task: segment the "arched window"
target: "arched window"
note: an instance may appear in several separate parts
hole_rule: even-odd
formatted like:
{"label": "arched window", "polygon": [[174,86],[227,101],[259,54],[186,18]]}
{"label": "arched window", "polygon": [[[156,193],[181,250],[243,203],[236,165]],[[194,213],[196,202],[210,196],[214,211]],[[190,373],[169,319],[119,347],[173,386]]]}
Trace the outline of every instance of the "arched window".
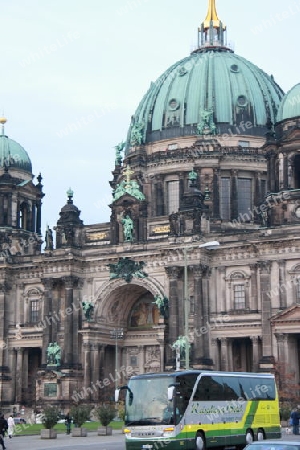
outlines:
{"label": "arched window", "polygon": [[41,318],[42,293],[38,288],[31,288],[25,295],[25,302],[27,306],[25,311],[25,315],[27,318],[27,322],[31,324],[34,324],[40,322]]}
{"label": "arched window", "polygon": [[20,204],[19,217],[19,228],[26,230],[27,230],[28,219],[29,213],[29,207],[27,203],[23,202]]}
{"label": "arched window", "polygon": [[226,281],[228,281],[228,285],[230,293],[230,310],[234,312],[244,310],[242,311],[249,310],[249,280],[250,276],[245,273],[241,271],[233,271],[227,278],[226,276]]}

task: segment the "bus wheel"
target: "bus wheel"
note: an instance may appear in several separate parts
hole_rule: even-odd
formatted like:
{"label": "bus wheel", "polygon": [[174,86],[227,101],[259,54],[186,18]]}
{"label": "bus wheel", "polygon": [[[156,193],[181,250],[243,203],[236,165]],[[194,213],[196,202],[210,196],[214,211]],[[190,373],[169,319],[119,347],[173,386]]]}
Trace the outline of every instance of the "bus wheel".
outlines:
{"label": "bus wheel", "polygon": [[197,433],[195,441],[195,450],[206,450],[206,446],[204,434],[200,432],[198,433]]}
{"label": "bus wheel", "polygon": [[247,444],[251,444],[254,440],[254,438],[253,434],[251,430],[248,430],[246,433],[246,442]]}
{"label": "bus wheel", "polygon": [[257,433],[257,441],[261,441],[265,439],[264,432],[262,429],[259,429]]}

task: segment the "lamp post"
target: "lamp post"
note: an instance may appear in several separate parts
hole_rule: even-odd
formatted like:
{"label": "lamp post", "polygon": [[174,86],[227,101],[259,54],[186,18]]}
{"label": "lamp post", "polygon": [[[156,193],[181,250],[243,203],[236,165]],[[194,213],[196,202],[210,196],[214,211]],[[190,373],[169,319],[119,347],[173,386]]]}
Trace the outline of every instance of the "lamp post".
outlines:
{"label": "lamp post", "polygon": [[110,337],[111,339],[115,339],[115,389],[117,389],[118,385],[118,340],[123,338],[124,334],[123,328],[114,328],[110,333]]}
{"label": "lamp post", "polygon": [[[190,247],[183,247],[184,261],[184,325],[185,347],[185,367],[188,371],[190,367],[190,357],[189,353],[190,349],[189,334],[189,323],[190,303],[188,297],[188,276],[187,255],[187,251],[193,247],[189,246]],[[210,241],[202,244],[197,247],[200,248],[205,248],[209,250],[217,249],[220,245],[219,241]]]}

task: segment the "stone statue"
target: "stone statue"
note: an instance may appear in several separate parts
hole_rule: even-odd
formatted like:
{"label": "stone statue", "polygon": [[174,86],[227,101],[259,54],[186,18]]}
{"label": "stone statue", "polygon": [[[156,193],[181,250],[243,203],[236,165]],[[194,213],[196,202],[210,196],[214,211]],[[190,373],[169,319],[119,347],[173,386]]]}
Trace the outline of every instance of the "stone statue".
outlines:
{"label": "stone statue", "polygon": [[208,109],[210,110],[201,110],[200,112],[201,120],[197,125],[197,134],[200,135],[213,135],[217,134],[217,129],[215,124],[213,120],[213,108]]}
{"label": "stone statue", "polygon": [[115,147],[116,153],[115,160],[115,164],[116,166],[121,165],[122,161],[122,157],[121,153],[124,149],[126,144],[122,141],[121,143],[116,146]]}
{"label": "stone statue", "polygon": [[190,181],[192,181],[192,182],[196,180],[198,176],[198,174],[193,170],[190,172],[189,172],[188,176]]}
{"label": "stone statue", "polygon": [[61,362],[61,349],[57,342],[53,342],[55,343],[49,343],[47,350],[47,365],[55,365],[60,366]]}
{"label": "stone statue", "polygon": [[45,250],[53,250],[53,233],[51,229],[50,229],[48,225],[47,226],[47,227],[45,235],[45,239],[46,243]]}
{"label": "stone statue", "polygon": [[131,131],[130,144],[133,146],[141,145],[143,142],[143,136],[142,132],[144,128],[144,124],[145,123],[141,122],[133,125]]}
{"label": "stone statue", "polygon": [[128,214],[121,220],[123,227],[124,240],[127,241],[132,241],[133,239],[133,234],[134,228],[133,221]]}
{"label": "stone statue", "polygon": [[120,184],[117,184],[115,190],[113,194],[113,202],[117,200],[121,197],[127,193],[128,194],[134,197],[139,200],[145,200],[145,196],[140,190],[139,184],[138,184],[136,180],[129,180],[129,183],[124,180],[122,180]]}
{"label": "stone statue", "polygon": [[82,306],[85,316],[86,319],[89,323],[92,319],[92,315],[94,310],[94,304],[90,302],[82,302]]}

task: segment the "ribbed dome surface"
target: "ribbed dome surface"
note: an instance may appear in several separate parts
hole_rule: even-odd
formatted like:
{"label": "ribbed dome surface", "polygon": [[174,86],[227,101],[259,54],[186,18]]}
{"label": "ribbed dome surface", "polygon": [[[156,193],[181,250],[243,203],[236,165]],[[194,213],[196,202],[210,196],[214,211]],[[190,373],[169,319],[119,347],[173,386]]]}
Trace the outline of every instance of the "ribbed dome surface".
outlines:
{"label": "ribbed dome surface", "polygon": [[284,96],[284,97],[281,103],[278,113],[277,117],[277,121],[279,122],[283,120],[295,118],[300,116],[300,83],[296,85]]}
{"label": "ribbed dome surface", "polygon": [[27,172],[32,173],[32,166],[31,161],[25,149],[19,144],[15,141],[7,137],[6,135],[2,134],[0,137],[0,167],[13,167],[18,168]]}
{"label": "ribbed dome surface", "polygon": [[272,77],[247,60],[235,54],[230,49],[209,49],[202,51],[194,52],[188,57],[174,64],[154,83],[152,83],[148,91],[140,103],[133,118],[129,134],[129,146],[133,129],[138,129],[142,135],[142,144],[168,138],[197,134],[197,125],[201,124],[204,115],[211,111],[214,125],[216,126],[215,134],[222,134],[231,131],[238,135],[237,129],[242,121],[248,122],[247,134],[263,136],[266,130],[265,126],[268,120],[275,121],[283,93]]}

